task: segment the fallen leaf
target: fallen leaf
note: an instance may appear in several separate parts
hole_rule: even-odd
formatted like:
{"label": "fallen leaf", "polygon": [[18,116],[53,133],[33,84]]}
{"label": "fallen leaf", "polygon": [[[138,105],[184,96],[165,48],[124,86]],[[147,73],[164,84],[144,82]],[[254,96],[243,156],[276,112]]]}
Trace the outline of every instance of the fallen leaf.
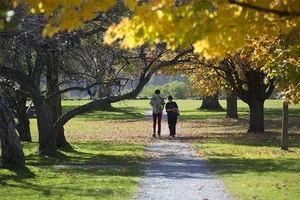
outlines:
{"label": "fallen leaf", "polygon": [[197,189],[200,190],[201,190],[206,186],[202,185],[201,184],[200,188]]}

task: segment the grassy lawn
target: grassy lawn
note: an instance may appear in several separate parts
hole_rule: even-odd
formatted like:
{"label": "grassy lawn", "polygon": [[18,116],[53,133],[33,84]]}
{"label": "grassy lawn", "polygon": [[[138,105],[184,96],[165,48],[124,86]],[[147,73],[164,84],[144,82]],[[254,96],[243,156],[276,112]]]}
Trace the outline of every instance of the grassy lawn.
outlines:
{"label": "grassy lawn", "polygon": [[[145,110],[150,109],[149,100],[131,100],[112,104],[113,108],[104,111],[96,110],[80,115],[69,121],[65,126],[65,133],[67,140],[72,143],[73,149],[62,149],[57,157],[53,158],[37,156],[37,134],[36,119],[30,119],[33,143],[23,143],[26,156],[26,170],[12,170],[0,169],[0,192],[5,199],[132,199],[136,189],[138,180],[142,173],[140,164],[145,161],[144,144],[153,140],[151,136],[152,122],[144,117]],[[201,100],[176,100],[181,112],[178,124],[178,139],[183,142],[189,142],[199,149],[199,154],[207,159],[212,171],[223,180],[228,190],[232,194],[239,199],[296,199],[300,194],[300,109],[300,105],[291,105],[289,118],[290,152],[283,152],[279,150],[281,126],[281,101],[269,100],[265,102],[265,134],[247,134],[249,115],[249,109],[247,105],[238,100],[239,119],[225,119],[226,100],[219,101],[225,110],[217,111],[198,110],[201,104]],[[88,103],[88,99],[79,101],[63,101],[64,112],[81,104]],[[165,121],[161,126],[167,126]]]}
{"label": "grassy lawn", "polygon": [[96,141],[92,142],[72,142],[73,150],[68,149],[62,150],[56,158],[42,157],[38,156],[36,152],[37,148],[37,143],[23,143],[26,159],[26,168],[21,170],[14,170],[0,169],[0,192],[4,199],[131,199],[135,192],[139,178],[142,173],[139,165],[144,161],[144,151],[143,145],[130,143],[113,143]]}
{"label": "grassy lawn", "polygon": [[265,146],[265,144],[253,143],[249,145],[230,143],[214,142],[216,143],[196,143],[195,147],[199,149],[199,154],[207,158],[213,173],[222,179],[227,189],[232,195],[238,199],[262,199],[295,200],[299,199],[300,193],[300,144],[296,147],[290,149],[292,152],[282,152],[278,147],[270,146]]}

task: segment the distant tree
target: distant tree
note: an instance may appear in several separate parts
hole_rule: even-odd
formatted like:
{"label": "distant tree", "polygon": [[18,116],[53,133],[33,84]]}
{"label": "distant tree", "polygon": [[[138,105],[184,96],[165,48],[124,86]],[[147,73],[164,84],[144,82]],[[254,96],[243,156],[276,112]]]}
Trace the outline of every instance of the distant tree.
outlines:
{"label": "distant tree", "polygon": [[219,102],[218,93],[214,94],[216,95],[210,96],[204,96],[203,99],[202,104],[200,108],[200,109],[217,110],[222,109],[222,107]]}
{"label": "distant tree", "polygon": [[237,54],[236,56],[227,58],[223,60],[220,64],[220,68],[225,74],[226,79],[237,93],[238,97],[243,101],[249,105],[250,111],[250,123],[249,127],[248,132],[264,132],[264,101],[269,98],[273,91],[275,87],[275,83],[274,79],[269,79],[267,74],[261,71],[254,69],[248,59],[241,54]]}

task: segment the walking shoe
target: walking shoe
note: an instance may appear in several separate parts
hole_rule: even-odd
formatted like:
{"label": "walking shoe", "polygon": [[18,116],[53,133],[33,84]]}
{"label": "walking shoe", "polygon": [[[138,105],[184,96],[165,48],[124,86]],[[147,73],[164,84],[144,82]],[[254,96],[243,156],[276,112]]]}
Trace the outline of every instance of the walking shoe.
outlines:
{"label": "walking shoe", "polygon": [[156,137],[156,134],[155,133],[151,136]]}
{"label": "walking shoe", "polygon": [[160,137],[160,135],[162,134],[158,133],[158,137]]}

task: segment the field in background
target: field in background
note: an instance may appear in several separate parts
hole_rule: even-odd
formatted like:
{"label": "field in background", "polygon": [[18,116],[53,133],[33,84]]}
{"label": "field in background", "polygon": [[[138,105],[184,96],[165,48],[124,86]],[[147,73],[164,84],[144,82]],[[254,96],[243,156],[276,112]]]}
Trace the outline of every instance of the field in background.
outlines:
{"label": "field in background", "polygon": [[[85,141],[102,140],[111,141],[115,140],[138,141],[145,141],[150,140],[149,135],[151,131],[151,121],[145,119],[145,110],[150,109],[149,100],[128,100],[112,104],[113,107],[105,111],[101,110],[94,110],[77,116],[68,122],[65,126],[66,138],[77,141]],[[226,113],[226,100],[220,100],[220,103],[225,110],[215,111],[199,110],[202,100],[176,100],[181,112],[179,119],[179,126],[183,135],[195,135],[185,131],[187,124],[199,124],[200,129],[207,132],[206,128],[212,125],[220,131],[228,130],[233,132],[242,133],[247,131],[249,115],[249,107],[239,99],[238,104],[239,115],[240,119],[236,120],[225,119]],[[266,131],[280,133],[281,127],[281,122],[282,102],[278,100],[267,100],[265,103],[265,119]],[[290,125],[290,132],[293,133],[299,128],[300,114],[300,105],[290,105],[289,111]],[[77,100],[75,101],[62,101],[63,108],[64,112],[79,105],[89,102],[89,100]],[[31,120],[31,128],[34,141],[37,141],[37,133],[36,118]],[[142,122],[144,125],[140,126]]]}

